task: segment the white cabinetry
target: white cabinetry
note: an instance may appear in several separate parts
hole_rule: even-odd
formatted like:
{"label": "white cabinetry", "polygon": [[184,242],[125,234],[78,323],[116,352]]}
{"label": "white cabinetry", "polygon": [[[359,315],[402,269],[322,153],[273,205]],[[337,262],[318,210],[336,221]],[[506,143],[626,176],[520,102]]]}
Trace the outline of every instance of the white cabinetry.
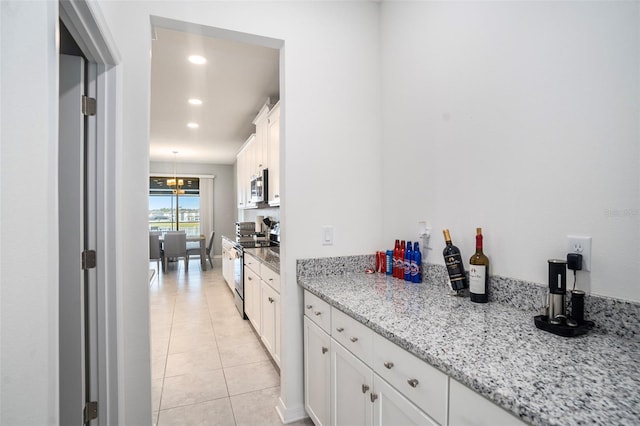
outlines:
{"label": "white cabinetry", "polygon": [[268,127],[269,105],[267,102],[261,109],[253,122],[256,128],[256,139],[252,149],[253,157],[252,169],[250,175],[258,175],[261,170],[269,167],[268,162],[268,150],[269,146],[268,141],[269,134]]}
{"label": "white cabinetry", "polygon": [[268,178],[269,204],[272,206],[280,206],[280,103],[278,102],[269,113],[268,120],[268,156],[269,174]]}
{"label": "white cabinetry", "polygon": [[330,423],[330,378],[331,370],[330,337],[327,332],[314,323],[309,317],[304,316],[304,377],[305,407],[315,426],[328,426]]}
{"label": "white cabinetry", "polygon": [[265,282],[261,281],[261,315],[262,319],[261,328],[261,337],[264,344],[278,366],[280,365],[280,355],[281,351],[280,344],[280,295]]}
{"label": "white cabinetry", "polygon": [[454,379],[450,378],[449,424],[457,426],[483,426],[506,425],[512,426],[525,425],[525,423],[508,412],[460,383]]}
{"label": "white cabinetry", "polygon": [[[334,426],[349,425],[443,425],[458,426],[525,425],[522,421],[500,407],[368,328],[358,321],[305,290],[304,295],[304,354],[305,408],[317,426],[329,423]],[[331,355],[329,367],[325,356],[327,347]]]}
{"label": "white cabinetry", "polygon": [[[304,350],[305,408],[316,425],[326,424],[329,417],[331,425],[438,425],[436,421],[415,404],[411,397],[396,389],[378,374],[375,370],[378,337],[387,341],[367,327],[340,311],[331,307],[317,296],[305,291],[304,296]],[[404,377],[405,369],[417,368],[421,370],[431,366],[411,364],[413,356],[388,341],[396,350],[388,347],[379,349],[402,366],[389,376],[402,385],[413,389],[419,386],[415,377],[422,379],[422,371],[412,372]],[[425,382],[420,385],[428,390],[427,394],[436,400],[425,405],[437,405],[434,415],[446,415],[447,395],[447,379],[445,375],[437,376],[428,371],[429,379],[436,378],[434,383]],[[331,355],[329,368],[325,355],[327,347]],[[382,363],[381,368],[391,370]],[[330,375],[325,373],[330,367]],[[396,374],[403,379],[395,379]],[[327,408],[327,399],[330,404]]]}
{"label": "white cabinetry", "polygon": [[245,313],[273,359],[278,366],[280,365],[281,345],[280,322],[280,313],[281,309],[279,292],[280,284],[280,275],[249,254],[245,252],[244,261],[244,270],[245,278],[244,283]]}
{"label": "white cabinetry", "polygon": [[[259,335],[261,332],[261,325],[260,318],[261,314],[260,297],[260,288],[261,286],[259,274],[254,270],[259,268],[259,263],[249,256],[245,255],[244,282],[244,291],[245,313]],[[251,267],[252,261],[256,265],[255,269]]]}
{"label": "white cabinetry", "polygon": [[250,206],[251,195],[250,194],[250,179],[252,166],[253,156],[252,148],[255,142],[256,135],[252,134],[247,140],[236,157],[236,177],[237,199],[237,205],[239,209],[244,209]]}
{"label": "white cabinetry", "polygon": [[267,200],[271,206],[280,206],[280,106],[279,102],[271,108],[270,100],[267,101],[253,121],[257,132],[249,137],[237,155],[237,196],[239,209],[255,208],[256,204],[251,202],[250,185],[251,176],[259,176],[265,168],[269,170]]}
{"label": "white cabinetry", "polygon": [[234,269],[235,253],[232,248],[227,245],[223,241],[222,254],[222,271],[223,277],[226,282],[228,286],[233,292],[235,287],[234,280]]}

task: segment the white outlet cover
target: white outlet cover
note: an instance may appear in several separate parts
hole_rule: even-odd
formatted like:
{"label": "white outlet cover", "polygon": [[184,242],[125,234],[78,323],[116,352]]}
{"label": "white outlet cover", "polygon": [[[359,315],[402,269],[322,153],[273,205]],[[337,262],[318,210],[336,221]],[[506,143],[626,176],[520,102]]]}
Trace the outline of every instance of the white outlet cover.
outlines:
{"label": "white outlet cover", "polygon": [[592,237],[588,236],[575,236],[569,235],[567,238],[568,243],[567,246],[567,253],[576,253],[581,254],[583,259],[582,266],[582,271],[591,271],[591,261],[592,241]]}

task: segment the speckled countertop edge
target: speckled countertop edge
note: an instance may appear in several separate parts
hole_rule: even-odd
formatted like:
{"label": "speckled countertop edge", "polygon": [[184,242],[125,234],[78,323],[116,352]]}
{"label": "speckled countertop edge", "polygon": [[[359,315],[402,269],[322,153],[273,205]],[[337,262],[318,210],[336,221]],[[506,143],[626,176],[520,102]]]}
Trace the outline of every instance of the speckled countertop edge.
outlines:
{"label": "speckled countertop edge", "polygon": [[588,335],[571,339],[559,337],[537,329],[533,323],[533,313],[496,303],[474,304],[467,299],[447,296],[442,286],[408,283],[378,274],[348,273],[338,275],[315,277],[297,277],[301,286],[390,340],[526,421],[535,425],[555,425],[604,424],[640,425],[640,345],[636,339],[626,339],[593,331]]}
{"label": "speckled countertop edge", "polygon": [[280,273],[280,260],[279,256],[275,255],[269,248],[244,248],[244,252],[249,254],[256,258],[260,262],[268,267],[278,274]]}

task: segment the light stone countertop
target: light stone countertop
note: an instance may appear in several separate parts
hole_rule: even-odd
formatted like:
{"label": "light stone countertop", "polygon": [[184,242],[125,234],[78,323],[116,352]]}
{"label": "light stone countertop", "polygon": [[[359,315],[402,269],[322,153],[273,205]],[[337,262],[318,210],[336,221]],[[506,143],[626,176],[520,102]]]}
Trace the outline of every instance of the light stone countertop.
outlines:
{"label": "light stone countertop", "polygon": [[378,274],[348,273],[328,276],[298,277],[298,284],[373,330],[486,397],[525,421],[537,425],[640,425],[640,341],[636,338],[627,339],[611,334],[602,334],[593,330],[586,335],[574,338],[565,338],[537,329],[533,321],[534,312],[523,311],[498,303],[476,304],[465,298],[448,296],[443,288],[425,283],[415,284]]}
{"label": "light stone countertop", "polygon": [[246,254],[250,254],[263,264],[270,268],[275,272],[279,274],[280,272],[280,260],[279,255],[276,255],[273,250],[269,247],[262,247],[260,248],[244,248],[243,250]]}

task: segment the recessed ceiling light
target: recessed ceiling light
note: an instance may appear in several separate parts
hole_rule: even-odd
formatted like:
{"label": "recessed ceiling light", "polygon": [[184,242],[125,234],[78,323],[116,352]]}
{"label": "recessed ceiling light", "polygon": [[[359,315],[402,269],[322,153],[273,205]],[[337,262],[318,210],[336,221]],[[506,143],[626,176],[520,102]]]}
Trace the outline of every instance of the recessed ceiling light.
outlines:
{"label": "recessed ceiling light", "polygon": [[195,129],[199,127],[199,124],[192,122],[191,122],[187,124],[187,127],[194,129]]}
{"label": "recessed ceiling light", "polygon": [[198,64],[204,64],[207,62],[205,57],[198,55],[192,55],[188,57],[188,59],[191,63]]}
{"label": "recessed ceiling light", "polygon": [[191,98],[188,100],[189,104],[194,105],[201,105],[203,103],[202,100],[195,98]]}

